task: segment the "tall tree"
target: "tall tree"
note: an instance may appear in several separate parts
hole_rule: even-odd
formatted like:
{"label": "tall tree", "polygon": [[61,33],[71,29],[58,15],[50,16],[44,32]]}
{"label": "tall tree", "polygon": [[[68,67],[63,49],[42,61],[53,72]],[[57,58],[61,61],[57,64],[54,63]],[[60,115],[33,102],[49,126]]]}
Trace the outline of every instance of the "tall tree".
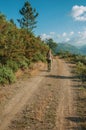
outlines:
{"label": "tall tree", "polygon": [[49,49],[50,47],[53,52],[54,53],[56,53],[57,43],[53,41],[53,39],[51,37],[50,39],[46,39],[46,41],[45,41],[49,47]]}
{"label": "tall tree", "polygon": [[36,22],[37,24],[36,17],[38,16],[38,12],[37,14],[35,7],[34,9],[32,8],[30,3],[27,1],[24,3],[24,5],[20,11],[19,9],[19,11],[22,16],[22,18],[20,19],[18,19],[19,24],[20,22],[20,27],[27,30],[27,31],[32,32],[35,27],[36,29]]}

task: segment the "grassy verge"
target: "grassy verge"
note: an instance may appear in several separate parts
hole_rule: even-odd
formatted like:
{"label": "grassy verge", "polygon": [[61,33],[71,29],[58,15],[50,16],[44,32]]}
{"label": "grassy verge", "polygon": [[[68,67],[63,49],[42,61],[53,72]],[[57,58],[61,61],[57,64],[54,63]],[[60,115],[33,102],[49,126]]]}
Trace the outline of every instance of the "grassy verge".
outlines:
{"label": "grassy verge", "polygon": [[82,85],[78,90],[78,94],[77,103],[77,111],[79,118],[79,125],[80,125],[82,130],[86,130],[86,87],[85,89]]}

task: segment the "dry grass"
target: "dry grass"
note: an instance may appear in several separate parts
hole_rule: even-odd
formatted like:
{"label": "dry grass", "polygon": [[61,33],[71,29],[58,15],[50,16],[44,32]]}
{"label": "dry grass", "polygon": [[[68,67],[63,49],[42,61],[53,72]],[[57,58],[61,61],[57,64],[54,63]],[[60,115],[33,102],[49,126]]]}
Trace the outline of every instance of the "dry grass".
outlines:
{"label": "dry grass", "polygon": [[80,125],[82,130],[86,130],[86,88],[85,88],[82,86],[78,88],[78,92],[77,103],[77,111],[79,118],[79,125]]}

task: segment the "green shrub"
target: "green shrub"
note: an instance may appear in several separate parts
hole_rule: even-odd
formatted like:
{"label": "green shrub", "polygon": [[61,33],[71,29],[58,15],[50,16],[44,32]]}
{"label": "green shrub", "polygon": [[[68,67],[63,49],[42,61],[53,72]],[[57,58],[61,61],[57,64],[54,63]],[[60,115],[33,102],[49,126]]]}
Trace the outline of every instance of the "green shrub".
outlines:
{"label": "green shrub", "polygon": [[46,60],[45,56],[43,55],[39,52],[37,53],[33,56],[33,61],[38,62],[36,61],[40,61],[45,62]]}
{"label": "green shrub", "polygon": [[15,62],[17,61],[8,60],[7,63],[7,67],[11,68],[13,71],[14,72],[16,72],[17,71],[19,67],[18,63]]}
{"label": "green shrub", "polygon": [[10,68],[6,66],[2,66],[1,68],[0,66],[0,83],[3,84],[12,83],[16,81],[15,75],[14,74],[12,70],[11,68],[10,70]]}
{"label": "green shrub", "polygon": [[78,62],[76,66],[76,72],[81,80],[84,81],[86,80],[86,67],[82,62]]}
{"label": "green shrub", "polygon": [[20,68],[23,69],[27,69],[28,68],[28,64],[24,61],[20,61],[19,64]]}
{"label": "green shrub", "polygon": [[86,64],[86,56],[78,55],[77,54],[74,58],[74,60],[76,63],[80,62],[84,64],[85,66]]}
{"label": "green shrub", "polygon": [[23,56],[22,57],[18,57],[17,62],[16,60],[17,63],[19,68],[23,69],[27,69],[30,64],[30,60]]}

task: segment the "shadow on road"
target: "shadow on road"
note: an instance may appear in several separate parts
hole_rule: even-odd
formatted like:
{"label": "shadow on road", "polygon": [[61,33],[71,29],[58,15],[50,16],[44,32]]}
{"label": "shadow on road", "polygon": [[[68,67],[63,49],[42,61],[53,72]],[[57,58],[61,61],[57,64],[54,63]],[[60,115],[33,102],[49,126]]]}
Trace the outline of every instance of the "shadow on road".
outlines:
{"label": "shadow on road", "polygon": [[[86,117],[83,118],[79,117],[66,117],[66,119],[72,122],[74,122],[78,124],[86,122]],[[86,127],[85,126],[81,126],[77,125],[79,126],[75,128],[76,127],[72,127],[73,130],[86,130]],[[68,130],[70,129],[72,128],[68,128]]]}
{"label": "shadow on road", "polygon": [[77,117],[66,117],[66,119],[76,123],[79,123],[86,122],[86,116],[85,118]]}
{"label": "shadow on road", "polygon": [[68,76],[56,75],[47,75],[46,77],[52,78],[63,79],[69,79],[73,80],[78,79],[78,76]]}

